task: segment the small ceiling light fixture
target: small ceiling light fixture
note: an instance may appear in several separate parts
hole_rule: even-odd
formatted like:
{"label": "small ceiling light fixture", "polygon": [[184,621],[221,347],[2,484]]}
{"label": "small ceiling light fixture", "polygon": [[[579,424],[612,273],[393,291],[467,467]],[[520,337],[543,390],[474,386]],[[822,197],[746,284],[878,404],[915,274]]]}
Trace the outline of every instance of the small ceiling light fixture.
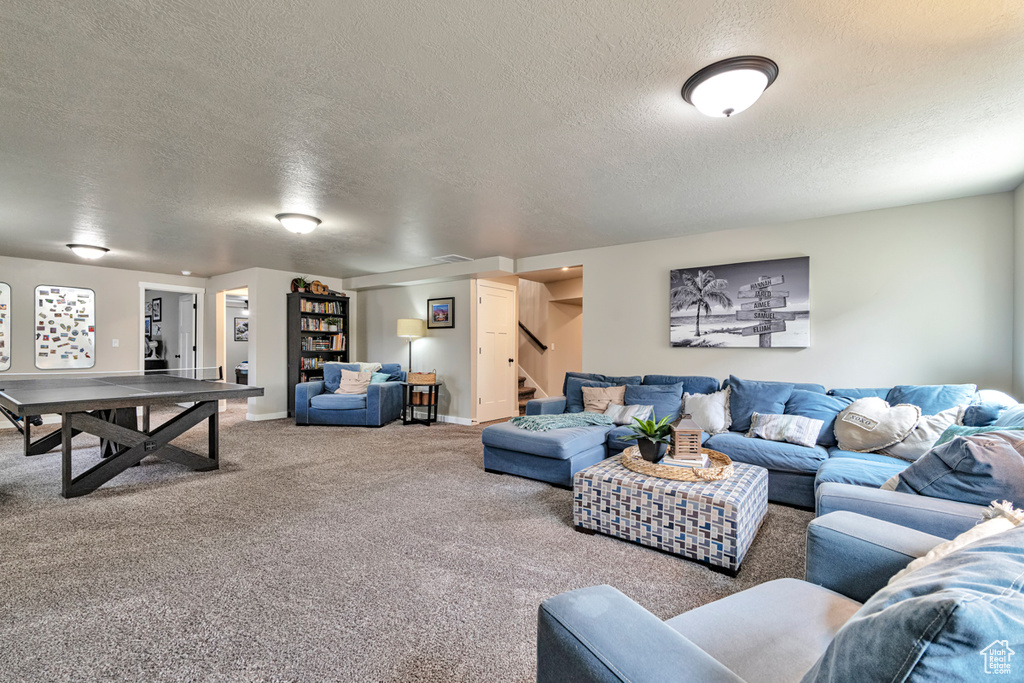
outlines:
{"label": "small ceiling light fixture", "polygon": [[567,271],[571,268],[567,267],[562,267],[561,270],[563,271]]}
{"label": "small ceiling light fixture", "polygon": [[743,56],[726,59],[702,68],[688,79],[682,89],[683,99],[694,106],[703,114],[713,117],[730,117],[749,108],[775,80],[779,71],[777,64],[768,58],[757,56]]}
{"label": "small ceiling light fixture", "polygon": [[74,252],[78,256],[85,259],[94,260],[100,258],[109,251],[109,249],[102,247],[80,244],[67,244],[66,246]]}
{"label": "small ceiling light fixture", "polygon": [[192,271],[188,270],[183,270],[182,269],[181,274],[185,276],[190,276],[192,273]]}
{"label": "small ceiling light fixture", "polygon": [[303,214],[293,213],[282,213],[275,216],[286,229],[297,234],[304,234],[312,232],[322,221],[315,217]]}

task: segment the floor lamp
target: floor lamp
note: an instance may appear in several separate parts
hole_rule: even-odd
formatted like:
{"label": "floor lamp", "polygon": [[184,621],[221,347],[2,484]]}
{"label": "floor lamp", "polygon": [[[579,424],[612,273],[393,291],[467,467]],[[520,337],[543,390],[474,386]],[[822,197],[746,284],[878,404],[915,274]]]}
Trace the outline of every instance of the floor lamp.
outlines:
{"label": "floor lamp", "polygon": [[425,332],[425,321],[420,319],[398,319],[397,324],[397,336],[407,338],[409,349],[409,372],[412,372],[412,342],[416,339],[424,336]]}

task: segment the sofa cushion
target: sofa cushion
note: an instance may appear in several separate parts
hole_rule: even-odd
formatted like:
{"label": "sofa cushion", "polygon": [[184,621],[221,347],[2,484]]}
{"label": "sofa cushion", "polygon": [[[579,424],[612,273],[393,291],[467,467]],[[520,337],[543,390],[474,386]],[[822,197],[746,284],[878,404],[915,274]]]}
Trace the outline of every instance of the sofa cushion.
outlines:
{"label": "sofa cushion", "polygon": [[836,388],[828,390],[828,394],[833,396],[855,400],[868,397],[875,397],[885,399],[892,388]]}
{"label": "sofa cushion", "polygon": [[1002,427],[1009,426],[1024,426],[1024,403],[1011,407],[1002,412],[996,420],[991,425],[998,426]]}
{"label": "sofa cushion", "polygon": [[828,449],[829,459],[837,459],[850,458],[862,460],[870,462],[876,462],[891,465],[898,465],[904,469],[909,465],[906,461],[879,453],[863,453],[843,450],[836,446]]}
{"label": "sofa cushion", "polygon": [[682,394],[683,384],[679,383],[667,385],[645,385],[631,384],[626,386],[624,401],[625,405],[652,405],[654,409],[654,420],[660,420],[668,415],[670,422],[675,422],[680,417],[682,406]]}
{"label": "sofa cushion", "polygon": [[628,376],[618,376],[602,375],[602,380],[616,386],[623,385],[640,385],[642,382],[642,378],[640,375]]}
{"label": "sofa cushion", "polygon": [[[825,394],[826,390],[824,386],[816,383],[786,382],[772,381],[759,381],[763,384],[790,385],[797,389],[811,391],[817,393]],[[723,389],[729,386],[733,377],[731,374],[730,377],[723,380],[721,387]]]}
{"label": "sofa cushion", "polygon": [[[914,571],[876,592],[844,626],[803,681],[970,681],[987,679],[985,671],[996,671],[1000,665],[1006,681],[1019,670],[1017,662],[1006,659],[1006,648],[1015,646],[1018,654],[1024,617],[1024,595],[1019,584],[1024,573],[1024,527],[1020,526],[969,545],[921,569]],[[1003,660],[999,663],[997,651],[1003,650]]]}
{"label": "sofa cushion", "polygon": [[[696,608],[664,622],[711,655],[739,677],[747,681],[766,680],[766,672],[771,672],[771,680],[798,680],[824,652],[836,633],[860,609],[860,603],[820,586],[794,579],[780,579],[764,583]],[[677,680],[692,680],[684,675]]]}
{"label": "sofa cushion", "polygon": [[985,506],[995,500],[1008,500],[1018,507],[1024,506],[1024,432],[1001,431],[956,438],[949,442],[934,448],[901,473],[895,490]]}
{"label": "sofa cushion", "polygon": [[943,432],[933,446],[938,446],[948,442],[959,436],[968,436],[976,434],[981,434],[999,431],[1019,431],[1024,430],[1024,426],[1004,427],[998,427],[993,425],[981,427],[972,427],[957,425],[951,425]]}
{"label": "sofa cushion", "polygon": [[653,414],[653,406],[647,405],[633,405],[627,406],[622,404],[610,403],[603,413],[611,418],[616,425],[625,426],[630,426],[635,424],[635,420],[645,421],[650,419]]}
{"label": "sofa cushion", "polygon": [[977,389],[976,385],[972,384],[951,385],[898,385],[892,388],[885,399],[890,405],[905,404],[920,406],[922,415],[932,415],[947,410],[956,406],[970,403]]}
{"label": "sofa cushion", "polygon": [[823,421],[823,425],[819,433],[817,441],[820,445],[827,447],[833,446],[837,443],[834,431],[835,420],[839,413],[851,403],[853,399],[845,397],[833,396],[795,388],[785,405],[784,414],[797,415]]}
{"label": "sofa cushion", "polygon": [[730,375],[728,384],[732,389],[730,397],[730,409],[732,420],[731,430],[739,432],[746,432],[750,427],[750,419],[753,412],[764,414],[783,414],[785,405],[795,388],[794,384],[776,382],[745,380]]}
{"label": "sofa cushion", "polygon": [[613,386],[612,384],[594,380],[587,380],[579,378],[567,378],[567,384],[565,413],[577,413],[585,411],[584,399],[582,389],[584,386],[591,387],[603,387],[605,388]]}
{"label": "sofa cushion", "polygon": [[327,362],[323,366],[325,388],[328,393],[333,393],[339,388],[340,384],[342,370],[360,372],[360,363],[349,363]]}
{"label": "sofa cushion", "polygon": [[962,418],[962,425],[972,427],[989,426],[998,419],[1005,410],[1019,404],[1014,398],[1003,392],[996,390],[979,390],[973,398],[971,404],[967,406]]}
{"label": "sofa cushion", "polygon": [[625,426],[617,426],[607,433],[607,446],[611,454],[616,454],[628,447],[636,445],[636,440],[633,439],[627,440],[624,437],[634,434],[630,427]]}
{"label": "sofa cushion", "polygon": [[379,371],[380,373],[388,373],[389,377],[388,381],[396,382],[397,381],[403,381],[401,366],[399,363],[383,363]]}
{"label": "sofa cushion", "polygon": [[604,444],[611,427],[605,426],[595,426],[564,428],[538,432],[521,429],[509,422],[486,427],[482,433],[482,441],[484,445],[555,459],[568,459],[590,448]]}
{"label": "sofa cushion", "polygon": [[581,390],[583,397],[585,412],[604,413],[610,403],[623,404],[625,386],[619,385],[620,386],[602,387],[581,386]]}
{"label": "sofa cushion", "polygon": [[795,415],[763,415],[754,411],[751,416],[751,425],[746,435],[751,438],[760,438],[772,441],[791,443],[810,447],[816,445],[818,436],[822,427],[822,421],[816,419]]}
{"label": "sofa cushion", "polygon": [[320,394],[314,397],[309,401],[312,408],[324,410],[361,410],[366,408],[367,398],[366,393],[358,394],[335,394]]}
{"label": "sofa cushion", "polygon": [[588,381],[603,381],[603,375],[592,373],[574,372],[570,371],[565,373],[565,376],[563,380],[562,395],[567,397],[568,387],[568,383],[571,378],[575,378]]}
{"label": "sofa cushion", "polygon": [[815,487],[827,482],[873,487],[878,488],[889,479],[903,471],[907,466],[906,462],[897,460],[890,463],[885,463],[848,457],[830,458],[818,468],[815,480]]}
{"label": "sofa cushion", "polygon": [[684,411],[691,416],[692,420],[700,426],[703,432],[713,434],[722,433],[728,431],[732,420],[729,405],[730,387],[723,390],[706,394],[694,394],[684,393],[683,401]]}
{"label": "sofa cushion", "polygon": [[934,446],[947,428],[955,424],[963,409],[962,406],[956,406],[932,415],[922,415],[914,429],[902,440],[881,450],[883,453],[912,462],[924,454]]}
{"label": "sofa cushion", "polygon": [[920,417],[920,408],[910,404],[891,406],[884,400],[876,397],[867,397],[856,400],[840,413],[836,420],[835,431],[839,447],[844,450],[863,452],[877,451],[903,440],[915,427]]}
{"label": "sofa cushion", "polygon": [[703,376],[681,376],[659,375],[645,375],[641,384],[648,385],[655,385],[676,384],[682,382],[683,386],[683,393],[698,394],[708,394],[718,391],[719,383],[716,378]]}
{"label": "sofa cushion", "polygon": [[820,465],[828,456],[827,450],[820,446],[808,447],[747,437],[734,432],[712,435],[705,443],[705,447],[725,454],[734,460],[763,467],[770,470],[807,474],[814,474]]}

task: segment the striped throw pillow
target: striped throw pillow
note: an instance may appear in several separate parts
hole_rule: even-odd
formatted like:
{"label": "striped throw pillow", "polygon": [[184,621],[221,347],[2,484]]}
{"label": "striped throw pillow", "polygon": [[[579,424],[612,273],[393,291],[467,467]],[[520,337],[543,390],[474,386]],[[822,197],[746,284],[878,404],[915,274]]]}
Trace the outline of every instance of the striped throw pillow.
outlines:
{"label": "striped throw pillow", "polygon": [[750,437],[757,437],[772,441],[785,442],[803,446],[811,447],[815,446],[820,431],[824,425],[823,421],[802,416],[794,415],[762,414],[754,412],[751,417],[751,426],[745,436]]}

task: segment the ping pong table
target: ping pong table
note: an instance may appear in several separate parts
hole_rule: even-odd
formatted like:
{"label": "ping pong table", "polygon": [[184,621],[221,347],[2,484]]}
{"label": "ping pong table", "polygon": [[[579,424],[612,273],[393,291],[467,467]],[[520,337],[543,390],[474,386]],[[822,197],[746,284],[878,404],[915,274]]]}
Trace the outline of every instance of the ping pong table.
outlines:
{"label": "ping pong table", "polygon": [[[200,471],[217,470],[219,465],[218,401],[222,399],[263,396],[263,388],[166,374],[111,376],[72,375],[18,379],[0,377],[0,410],[23,433],[25,455],[30,456],[48,452],[60,445],[62,449],[61,495],[66,498],[86,495],[147,456],[154,456]],[[100,437],[102,461],[76,476],[72,471],[72,438],[80,432]],[[204,420],[208,420],[208,454],[204,456],[175,446],[169,443]],[[61,414],[61,429],[32,441],[30,417],[46,414]],[[150,429],[150,406],[195,403],[155,429]],[[139,430],[137,410],[143,408],[142,426]]]}

